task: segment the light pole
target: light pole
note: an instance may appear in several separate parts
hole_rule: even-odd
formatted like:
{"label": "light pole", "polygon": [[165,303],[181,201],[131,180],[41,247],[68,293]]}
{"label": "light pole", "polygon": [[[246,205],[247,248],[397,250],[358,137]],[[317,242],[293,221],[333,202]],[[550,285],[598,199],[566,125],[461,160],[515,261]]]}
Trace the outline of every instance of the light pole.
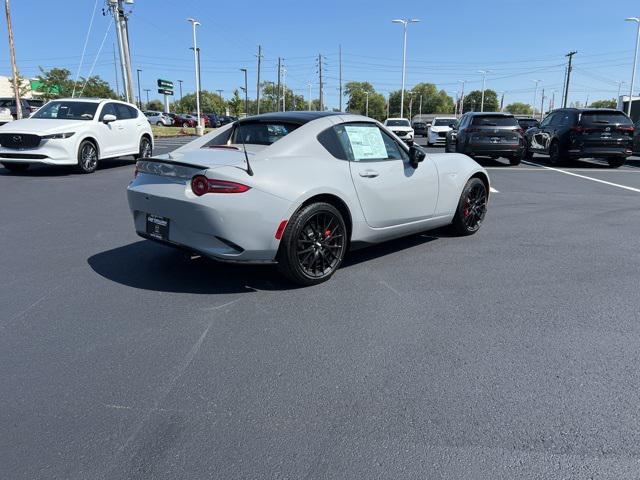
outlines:
{"label": "light pole", "polygon": [[464,108],[465,88],[466,80],[459,80],[459,81],[462,85],[461,93],[460,98],[460,102],[459,113],[461,116],[464,112]]}
{"label": "light pole", "polygon": [[484,101],[485,93],[486,79],[486,75],[492,71],[489,70],[482,70],[478,71],[482,76],[482,82],[481,103],[481,112],[484,112]]}
{"label": "light pole", "polygon": [[537,94],[538,86],[541,81],[542,80],[533,80],[531,81],[535,82],[535,86],[533,100],[532,107],[533,105],[533,115],[535,118],[535,113]]}
{"label": "light pole", "polygon": [[631,109],[632,99],[635,81],[636,67],[637,64],[638,50],[640,43],[640,17],[631,17],[626,19],[626,21],[632,21],[637,23],[637,32],[635,49],[634,56],[633,69],[631,81],[630,90],[629,101],[627,111],[627,115],[631,117]]}
{"label": "light pole", "polygon": [[142,71],[141,69],[137,69],[137,80],[138,92],[138,96],[139,108],[142,109],[142,102],[141,91],[140,78],[140,74]]}
{"label": "light pole", "polygon": [[401,92],[400,113],[400,117],[403,118],[403,109],[404,97],[405,83],[406,61],[406,53],[407,31],[408,24],[412,23],[416,23],[420,21],[419,19],[395,19],[391,21],[394,23],[398,23],[403,25],[403,49],[402,72],[402,85]]}
{"label": "light pole", "polygon": [[624,83],[627,83],[623,81],[617,81],[616,83],[618,86],[618,90],[616,99],[616,103],[620,101],[620,98],[621,88]]}
{"label": "light pole", "polygon": [[369,117],[368,116],[369,104],[369,91],[366,91],[364,92],[366,97],[365,116]]}
{"label": "light pole", "polygon": [[308,108],[310,112],[312,109],[312,83],[308,83],[309,92],[308,101]]}
{"label": "light pole", "polygon": [[248,102],[248,86],[247,79],[248,71],[245,67],[240,69],[244,74],[244,87],[243,89],[245,93],[245,115],[249,117]]}
{"label": "light pole", "polygon": [[150,89],[144,89],[144,90],[146,93],[146,107],[148,110],[149,106],[149,95]]}
{"label": "light pole", "polygon": [[419,105],[419,114],[421,120],[422,110],[422,98],[423,98],[422,94],[420,94]]}
{"label": "light pole", "polygon": [[201,136],[203,135],[203,131],[202,120],[200,110],[200,75],[198,57],[197,42],[196,31],[196,27],[202,25],[198,21],[193,18],[186,19],[192,24],[193,30],[193,41],[194,59],[196,94],[196,106],[197,120],[196,135]]}
{"label": "light pole", "polygon": [[182,88],[183,80],[178,80],[179,84],[180,98],[180,110],[182,114],[183,112],[183,105],[182,107],[183,93]]}

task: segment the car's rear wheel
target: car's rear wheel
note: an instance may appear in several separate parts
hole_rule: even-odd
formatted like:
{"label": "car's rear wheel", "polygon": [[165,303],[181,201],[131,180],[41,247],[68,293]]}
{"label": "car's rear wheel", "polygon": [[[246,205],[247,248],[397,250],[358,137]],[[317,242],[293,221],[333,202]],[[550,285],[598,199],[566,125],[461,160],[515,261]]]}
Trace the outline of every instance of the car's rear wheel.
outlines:
{"label": "car's rear wheel", "polygon": [[626,160],[627,159],[621,158],[608,158],[607,161],[610,167],[613,168],[618,168],[624,165]]}
{"label": "car's rear wheel", "polygon": [[164,124],[160,121],[159,120],[156,124],[156,126],[164,126]]}
{"label": "car's rear wheel", "polygon": [[141,138],[139,146],[139,150],[138,154],[134,156],[136,160],[142,158],[148,158],[152,156],[152,145],[150,139],[145,136]]}
{"label": "car's rear wheel", "polygon": [[510,165],[515,166],[519,165],[521,163],[522,159],[522,154],[516,154],[516,155],[509,157],[509,161]]}
{"label": "car's rear wheel", "polygon": [[340,266],[345,255],[347,243],[347,229],[341,213],[331,204],[321,202],[308,205],[298,211],[291,219],[285,229],[277,259],[280,271],[294,283],[307,286],[317,284],[328,280]]}
{"label": "car's rear wheel", "polygon": [[455,152],[451,145],[451,143],[447,140],[445,143],[445,153],[453,153]]}
{"label": "car's rear wheel", "polygon": [[28,170],[29,166],[31,166],[27,163],[2,163],[2,166],[12,173],[22,173]]}
{"label": "car's rear wheel", "polygon": [[563,165],[566,161],[562,152],[559,144],[557,141],[553,141],[550,146],[549,151],[549,160],[552,165],[559,166]]}
{"label": "car's rear wheel", "polygon": [[487,190],[485,184],[478,178],[472,178],[467,183],[463,189],[455,215],[452,224],[453,231],[461,236],[472,235],[478,231],[486,215],[487,198]]}
{"label": "car's rear wheel", "polygon": [[96,170],[98,162],[98,151],[96,146],[91,140],[85,140],[81,142],[78,151],[78,170],[82,173],[92,173]]}

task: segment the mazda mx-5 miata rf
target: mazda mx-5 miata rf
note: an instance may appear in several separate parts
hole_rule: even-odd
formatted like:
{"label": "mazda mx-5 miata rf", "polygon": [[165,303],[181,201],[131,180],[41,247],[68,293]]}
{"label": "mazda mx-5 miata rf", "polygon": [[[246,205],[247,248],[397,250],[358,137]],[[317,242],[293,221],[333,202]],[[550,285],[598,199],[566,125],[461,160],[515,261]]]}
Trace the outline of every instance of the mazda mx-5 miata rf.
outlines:
{"label": "mazda mx-5 miata rf", "polygon": [[408,147],[381,124],[367,117],[341,113],[313,112],[267,113],[238,120],[166,155],[137,161],[135,177],[128,186],[128,199],[137,232],[142,237],[222,261],[258,263],[277,263],[282,272],[296,284],[311,285],[327,280],[339,267],[349,248],[371,244],[448,225],[460,235],[471,235],[479,229],[485,216],[490,189],[488,174],[479,164],[463,154],[427,154],[418,146]]}

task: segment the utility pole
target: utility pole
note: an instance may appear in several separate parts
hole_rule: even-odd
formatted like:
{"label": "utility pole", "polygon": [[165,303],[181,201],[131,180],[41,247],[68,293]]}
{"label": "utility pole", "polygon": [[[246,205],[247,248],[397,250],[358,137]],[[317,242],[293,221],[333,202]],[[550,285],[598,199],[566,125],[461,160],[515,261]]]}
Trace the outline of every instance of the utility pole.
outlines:
{"label": "utility pole", "polygon": [[390,113],[390,93],[389,96],[387,100],[387,103],[386,108],[387,112],[386,118],[389,118]]}
{"label": "utility pole", "polygon": [[283,78],[282,83],[283,83],[282,98],[282,111],[286,111],[286,75],[287,71],[285,66],[282,69],[282,74]]}
{"label": "utility pole", "polygon": [[320,111],[324,111],[324,105],[323,84],[323,77],[322,66],[323,58],[321,54],[320,53],[318,57],[319,75],[319,109]]}
{"label": "utility pole", "polygon": [[540,113],[540,121],[542,121],[543,117],[544,110],[545,92],[544,87],[542,90],[542,95]]}
{"label": "utility pole", "polygon": [[224,101],[222,94],[224,90],[222,89],[216,89],[216,92],[218,92],[218,94],[221,100]]}
{"label": "utility pole", "polygon": [[618,86],[618,91],[616,99],[616,103],[618,103],[620,100],[621,88],[624,83],[627,83],[623,81],[617,81],[616,83]]}
{"label": "utility pole", "polygon": [[339,111],[342,111],[342,98],[343,94],[342,81],[342,60],[341,45],[339,45]]}
{"label": "utility pole", "polygon": [[140,75],[141,69],[137,69],[137,79],[138,95],[139,107],[142,111],[142,101],[141,92]]}
{"label": "utility pole", "polygon": [[534,94],[532,106],[533,108],[533,114],[535,117],[535,113],[537,94],[538,86],[541,81],[542,80],[531,80],[536,83],[535,84]]}
{"label": "utility pole", "polygon": [[123,82],[123,86],[125,101],[129,103],[135,103],[135,99],[132,74],[130,49],[128,31],[128,17],[124,9],[124,0],[107,0],[107,4],[112,13],[115,25],[119,49]]}
{"label": "utility pole", "polygon": [[113,50],[113,56],[114,68],[115,76],[116,92],[119,98],[120,95],[117,64],[115,49],[115,44],[112,44]]}
{"label": "utility pole", "polygon": [[257,64],[257,80],[256,103],[256,113],[260,115],[260,84],[261,64],[261,60],[263,57],[261,47],[261,45],[258,45]]}
{"label": "utility pole", "polygon": [[457,91],[455,92],[454,103],[454,116],[456,119],[458,115],[459,99],[459,92]]}
{"label": "utility pole", "polygon": [[149,107],[149,95],[150,89],[144,89],[144,90],[146,93],[146,109],[150,108]]}
{"label": "utility pole", "polygon": [[198,52],[197,42],[196,27],[202,24],[194,18],[189,18],[186,20],[192,24],[193,36],[193,45],[195,69],[196,104],[197,123],[196,132],[196,136],[202,136],[204,131],[204,127],[202,123],[202,119],[200,107],[200,70]]}
{"label": "utility pole", "polygon": [[507,92],[502,92],[500,106],[500,112],[502,112],[504,108],[504,103],[505,93]]}
{"label": "utility pole", "polygon": [[5,11],[7,24],[9,43],[11,67],[12,67],[13,83],[14,93],[16,108],[16,119],[22,119],[23,114],[21,106],[20,95],[20,87],[18,70],[16,65],[15,50],[13,31],[10,12],[10,7],[9,0],[5,0]]}
{"label": "utility pole", "polygon": [[420,94],[420,111],[419,116],[420,114],[420,120],[422,120],[422,94]]}
{"label": "utility pole", "polygon": [[464,114],[464,108],[465,88],[466,80],[461,80],[463,81],[459,81],[462,85],[461,95],[460,100],[460,105],[459,112],[461,115]]}
{"label": "utility pole", "polygon": [[183,91],[182,88],[183,80],[178,80],[179,84],[180,97],[181,113],[183,113],[182,110]]}
{"label": "utility pole", "polygon": [[365,91],[366,101],[365,112],[365,116],[367,116],[368,118],[369,102],[369,91]]}
{"label": "utility pole", "polygon": [[486,74],[491,72],[488,70],[480,70],[479,72],[482,76],[482,83],[481,104],[481,112],[484,112],[484,102],[486,83]]}
{"label": "utility pole", "polygon": [[281,81],[281,59],[282,58],[278,57],[277,72],[277,89],[276,98],[277,110],[280,111],[280,107]]}
{"label": "utility pole", "polygon": [[555,96],[556,92],[555,89],[552,93],[551,102],[550,100],[549,108],[550,113],[555,107]]}
{"label": "utility pole", "polygon": [[249,117],[248,96],[248,69],[246,68],[241,68],[240,71],[244,72],[244,88],[243,88],[245,95],[245,115]]}
{"label": "utility pole", "polygon": [[565,56],[569,58],[567,68],[566,82],[564,91],[563,108],[567,108],[568,97],[569,93],[570,79],[572,68],[572,58],[578,51],[571,51]]}
{"label": "utility pole", "polygon": [[310,112],[312,109],[312,83],[309,82],[308,85],[309,90],[308,103],[308,108]]}

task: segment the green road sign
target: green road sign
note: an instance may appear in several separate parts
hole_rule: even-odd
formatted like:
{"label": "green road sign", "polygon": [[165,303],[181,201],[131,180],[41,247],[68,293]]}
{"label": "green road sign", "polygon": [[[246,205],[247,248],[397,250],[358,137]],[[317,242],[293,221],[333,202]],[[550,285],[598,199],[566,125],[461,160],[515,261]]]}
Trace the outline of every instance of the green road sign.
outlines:
{"label": "green road sign", "polygon": [[173,90],[168,89],[164,89],[160,88],[162,89],[158,89],[158,93],[165,95],[170,95],[170,96],[174,95],[174,94]]}
{"label": "green road sign", "polygon": [[173,87],[173,82],[168,80],[158,79],[157,82],[157,84],[159,88],[163,88],[172,89]]}

